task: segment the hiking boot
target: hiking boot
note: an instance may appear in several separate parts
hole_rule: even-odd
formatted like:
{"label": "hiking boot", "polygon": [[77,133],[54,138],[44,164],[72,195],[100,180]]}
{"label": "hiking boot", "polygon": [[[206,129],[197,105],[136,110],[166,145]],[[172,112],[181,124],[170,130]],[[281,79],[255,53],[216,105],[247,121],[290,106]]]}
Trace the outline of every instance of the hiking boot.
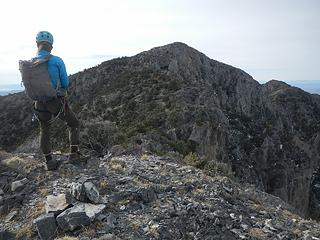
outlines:
{"label": "hiking boot", "polygon": [[59,162],[55,159],[52,158],[52,155],[47,155],[45,156],[47,169],[49,171],[53,171],[58,169],[59,165]]}
{"label": "hiking boot", "polygon": [[68,157],[68,162],[72,164],[87,163],[87,161],[89,158],[90,157],[83,154],[78,151],[76,152],[71,152]]}

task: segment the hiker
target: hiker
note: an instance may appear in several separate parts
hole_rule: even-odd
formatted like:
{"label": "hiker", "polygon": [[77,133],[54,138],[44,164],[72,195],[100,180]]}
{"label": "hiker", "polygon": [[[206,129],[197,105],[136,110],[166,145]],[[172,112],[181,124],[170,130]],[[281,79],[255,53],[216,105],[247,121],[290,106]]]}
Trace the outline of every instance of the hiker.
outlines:
{"label": "hiker", "polygon": [[29,97],[34,100],[34,105],[35,115],[40,124],[40,146],[46,162],[47,170],[56,170],[59,166],[58,162],[51,153],[50,128],[51,122],[57,118],[59,118],[67,123],[69,130],[70,152],[68,157],[68,161],[73,164],[77,163],[83,160],[83,156],[79,151],[79,121],[67,103],[67,91],[69,83],[65,65],[62,59],[51,54],[54,40],[52,34],[46,31],[41,31],[36,35],[37,52],[37,56],[29,61],[20,61],[20,69],[22,76],[22,80],[25,86],[26,91]]}

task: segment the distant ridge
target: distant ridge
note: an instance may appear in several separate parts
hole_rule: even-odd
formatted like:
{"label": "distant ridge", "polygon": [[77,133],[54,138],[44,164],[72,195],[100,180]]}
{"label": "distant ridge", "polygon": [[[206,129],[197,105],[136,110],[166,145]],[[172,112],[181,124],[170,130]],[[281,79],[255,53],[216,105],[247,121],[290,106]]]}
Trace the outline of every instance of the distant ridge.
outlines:
{"label": "distant ridge", "polygon": [[289,84],[293,86],[298,87],[310,93],[315,94],[320,94],[320,80],[296,80],[294,81],[285,81]]}
{"label": "distant ridge", "polygon": [[4,96],[6,95],[15,93],[20,92],[24,90],[22,86],[19,84],[7,84],[3,85],[0,85],[0,96]]}

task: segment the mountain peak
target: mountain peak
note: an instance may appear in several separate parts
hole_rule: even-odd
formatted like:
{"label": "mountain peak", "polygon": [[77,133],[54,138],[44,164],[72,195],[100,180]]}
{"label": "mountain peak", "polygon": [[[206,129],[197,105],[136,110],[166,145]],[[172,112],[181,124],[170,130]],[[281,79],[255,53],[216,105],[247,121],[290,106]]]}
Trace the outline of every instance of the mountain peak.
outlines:
{"label": "mountain peak", "polygon": [[[320,99],[283,83],[276,81],[272,81],[262,86],[248,74],[242,70],[214,60],[183,43],[178,42],[154,48],[131,57],[114,59],[70,77],[71,86],[70,105],[78,115],[82,122],[81,135],[81,147],[101,157],[111,150],[124,148],[138,154],[149,152],[165,155],[173,155],[181,160],[188,157],[196,155],[193,163],[197,168],[209,169],[215,161],[227,164],[242,181],[254,184],[265,191],[281,198],[294,206],[302,215],[320,218],[320,210],[316,208],[320,201],[312,176],[318,166],[320,138],[319,130],[320,110]],[[0,128],[0,144],[5,150],[17,148],[25,152],[38,150],[37,132],[38,126],[32,120],[32,103],[20,94],[0,98],[0,122],[7,127]],[[53,129],[54,148],[68,149],[67,132],[63,124],[57,124]],[[267,85],[273,90],[268,92]]]}

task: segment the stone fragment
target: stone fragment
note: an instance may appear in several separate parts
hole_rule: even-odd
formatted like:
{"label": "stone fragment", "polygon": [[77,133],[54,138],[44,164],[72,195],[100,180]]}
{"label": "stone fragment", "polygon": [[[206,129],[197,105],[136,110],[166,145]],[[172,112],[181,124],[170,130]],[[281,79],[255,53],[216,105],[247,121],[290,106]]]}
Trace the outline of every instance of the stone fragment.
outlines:
{"label": "stone fragment", "polygon": [[0,195],[4,195],[4,191],[0,188]]}
{"label": "stone fragment", "polygon": [[91,202],[95,203],[99,203],[99,198],[100,200],[99,193],[99,192],[95,186],[92,182],[85,182],[84,185],[85,192],[87,197]]}
{"label": "stone fragment", "polygon": [[45,240],[49,240],[54,239],[57,230],[57,226],[55,218],[53,213],[49,213],[41,216],[34,220],[34,223],[38,232],[40,239]]}
{"label": "stone fragment", "polygon": [[61,229],[65,231],[72,231],[83,226],[89,225],[96,217],[99,214],[105,209],[105,205],[101,204],[100,205],[88,204],[81,203],[81,204],[75,206],[66,210],[57,216],[57,221]]}
{"label": "stone fragment", "polygon": [[24,178],[24,179],[12,182],[11,187],[11,191],[13,192],[22,190],[24,187],[29,181],[27,178]]}
{"label": "stone fragment", "polygon": [[3,198],[4,197],[0,196],[0,204],[1,206],[4,202]]}
{"label": "stone fragment", "polygon": [[65,194],[60,194],[56,196],[52,195],[47,196],[45,203],[45,207],[46,213],[54,213],[55,217],[56,216],[65,210],[69,205],[66,201],[66,199]]}

